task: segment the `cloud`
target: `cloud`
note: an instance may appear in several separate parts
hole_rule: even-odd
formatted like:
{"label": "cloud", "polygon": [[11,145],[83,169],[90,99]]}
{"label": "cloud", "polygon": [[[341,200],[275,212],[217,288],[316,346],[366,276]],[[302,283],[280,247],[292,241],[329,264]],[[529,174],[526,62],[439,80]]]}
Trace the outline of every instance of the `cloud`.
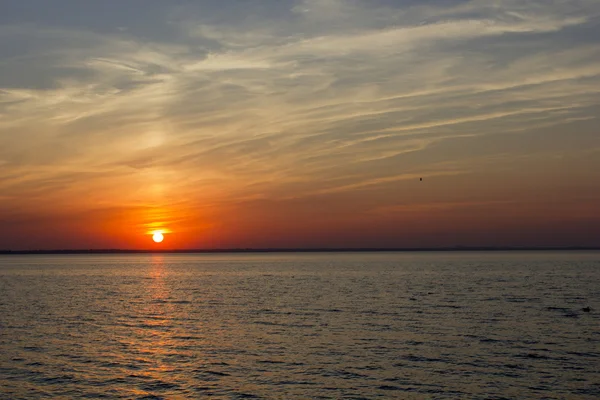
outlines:
{"label": "cloud", "polygon": [[[173,196],[213,204],[234,199],[273,198],[311,198],[319,194],[371,191],[422,175],[456,179],[478,161],[481,138],[517,134],[525,143],[539,127],[550,130],[572,121],[590,132],[600,91],[600,42],[581,38],[597,31],[598,3],[584,0],[571,2],[511,1],[392,2],[340,1],[329,0],[255,5],[246,2],[241,9],[222,8],[211,2],[174,7],[163,5],[152,22],[169,34],[148,36],[149,25],[89,30],[80,27],[19,23],[0,27],[0,121],[0,169],[0,192],[10,194],[3,207],[11,207],[15,198],[27,196],[33,204],[50,195],[58,203],[84,198],[84,190],[94,191],[93,200],[81,201],[81,208],[172,201]],[[600,145],[575,134],[575,147],[581,150]],[[443,149],[451,149],[457,164],[451,169]],[[382,208],[392,201],[381,197]]]}

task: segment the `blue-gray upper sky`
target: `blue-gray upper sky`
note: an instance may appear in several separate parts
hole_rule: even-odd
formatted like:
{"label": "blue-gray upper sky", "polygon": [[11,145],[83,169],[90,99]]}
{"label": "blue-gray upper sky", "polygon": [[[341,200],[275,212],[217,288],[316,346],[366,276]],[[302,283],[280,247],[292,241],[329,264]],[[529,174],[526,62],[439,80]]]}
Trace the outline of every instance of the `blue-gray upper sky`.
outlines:
{"label": "blue-gray upper sky", "polygon": [[[598,244],[600,191],[600,2],[596,0],[470,1],[314,0],[294,1],[24,0],[0,2],[0,224],[0,247],[144,247],[138,237],[157,228],[171,234],[173,246],[395,246],[473,244]],[[424,185],[414,186],[419,177],[424,177]]]}

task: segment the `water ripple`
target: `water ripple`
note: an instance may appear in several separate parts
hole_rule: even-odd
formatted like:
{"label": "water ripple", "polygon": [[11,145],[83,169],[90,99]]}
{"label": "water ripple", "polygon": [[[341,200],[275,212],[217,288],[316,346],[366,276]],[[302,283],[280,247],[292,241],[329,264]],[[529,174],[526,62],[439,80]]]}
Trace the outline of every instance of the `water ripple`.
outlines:
{"label": "water ripple", "polygon": [[596,255],[522,256],[495,254],[416,255],[386,254],[254,256],[242,259],[226,255],[217,257],[193,256],[61,257],[35,258],[0,258],[0,399],[66,398],[151,399],[193,399],[197,398],[246,399],[295,398],[358,399],[555,398],[584,399],[599,398],[600,318],[599,305],[600,257]]}

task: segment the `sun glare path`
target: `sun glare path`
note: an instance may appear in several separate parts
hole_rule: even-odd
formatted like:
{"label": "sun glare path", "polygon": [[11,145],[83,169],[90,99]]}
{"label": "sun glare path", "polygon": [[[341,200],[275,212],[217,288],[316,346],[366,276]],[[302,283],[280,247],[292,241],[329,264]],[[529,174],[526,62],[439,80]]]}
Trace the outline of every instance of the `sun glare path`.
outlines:
{"label": "sun glare path", "polygon": [[162,233],[160,232],[155,232],[152,237],[152,238],[155,243],[161,243],[164,239],[164,237]]}

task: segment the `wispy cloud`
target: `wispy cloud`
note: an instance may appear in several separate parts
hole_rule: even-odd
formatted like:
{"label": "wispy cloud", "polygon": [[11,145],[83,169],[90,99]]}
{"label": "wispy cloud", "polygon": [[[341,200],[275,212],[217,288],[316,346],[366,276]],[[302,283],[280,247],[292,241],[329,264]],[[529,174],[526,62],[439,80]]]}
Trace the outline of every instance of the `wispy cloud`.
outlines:
{"label": "wispy cloud", "polygon": [[[116,29],[86,29],[80,26],[24,23],[3,24],[0,30],[0,207],[5,211],[17,206],[15,199],[24,198],[32,205],[51,197],[55,206],[68,199],[84,208],[115,206],[124,201],[137,206],[172,201],[176,197],[214,204],[255,198],[288,199],[331,193],[353,193],[424,175],[449,179],[470,172],[480,154],[475,150],[483,138],[519,134],[517,143],[529,143],[541,128],[569,137],[572,127],[582,130],[572,137],[581,150],[600,146],[598,139],[592,140],[600,90],[600,43],[597,39],[600,8],[595,1],[548,2],[488,1],[423,2],[307,1],[255,5],[243,4],[240,10],[223,10],[211,2],[172,7],[165,5],[148,24],[158,24],[166,33],[150,37],[144,24]],[[561,153],[560,140],[556,139],[542,154]],[[393,200],[379,197],[381,207],[393,207]],[[457,169],[447,170],[448,158],[456,159]]]}

